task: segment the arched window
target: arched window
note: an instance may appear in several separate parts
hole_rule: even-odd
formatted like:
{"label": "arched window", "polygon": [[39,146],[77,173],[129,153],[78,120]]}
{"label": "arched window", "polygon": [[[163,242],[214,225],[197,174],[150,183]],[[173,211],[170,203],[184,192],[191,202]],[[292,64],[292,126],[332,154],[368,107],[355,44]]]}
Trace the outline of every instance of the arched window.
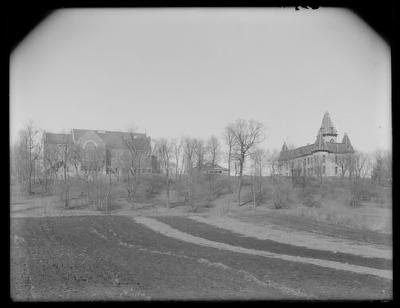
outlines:
{"label": "arched window", "polygon": [[89,159],[93,158],[94,155],[97,148],[96,144],[93,142],[92,141],[88,141],[84,147],[86,155],[87,153],[87,158]]}
{"label": "arched window", "polygon": [[96,163],[97,158],[96,155],[97,147],[94,141],[89,141],[84,144],[84,155],[87,166],[91,169],[94,168],[93,164]]}

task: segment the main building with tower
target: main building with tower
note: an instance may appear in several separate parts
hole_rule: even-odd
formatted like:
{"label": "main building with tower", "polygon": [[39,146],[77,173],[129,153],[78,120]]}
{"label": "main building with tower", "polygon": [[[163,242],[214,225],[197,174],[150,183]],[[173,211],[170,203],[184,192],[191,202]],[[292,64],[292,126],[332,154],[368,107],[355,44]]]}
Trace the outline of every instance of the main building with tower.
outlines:
{"label": "main building with tower", "polygon": [[285,141],[283,145],[278,160],[279,174],[287,176],[296,175],[319,176],[341,176],[343,171],[341,167],[343,160],[355,152],[347,134],[345,132],[341,142],[337,142],[338,136],[337,131],[333,124],[328,112],[325,112],[321,125],[314,143],[293,149],[288,149]]}

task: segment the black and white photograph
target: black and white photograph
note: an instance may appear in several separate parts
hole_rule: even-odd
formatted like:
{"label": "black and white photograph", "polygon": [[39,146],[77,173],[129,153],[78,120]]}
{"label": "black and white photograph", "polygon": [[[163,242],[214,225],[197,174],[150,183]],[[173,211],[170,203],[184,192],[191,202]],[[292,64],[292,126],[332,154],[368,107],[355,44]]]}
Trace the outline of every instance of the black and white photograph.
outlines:
{"label": "black and white photograph", "polygon": [[353,10],[339,7],[183,7],[133,8],[63,8],[52,10],[15,45],[9,55],[10,261],[10,297],[13,302],[172,301],[272,301],[393,300],[392,183],[392,72],[390,40]]}

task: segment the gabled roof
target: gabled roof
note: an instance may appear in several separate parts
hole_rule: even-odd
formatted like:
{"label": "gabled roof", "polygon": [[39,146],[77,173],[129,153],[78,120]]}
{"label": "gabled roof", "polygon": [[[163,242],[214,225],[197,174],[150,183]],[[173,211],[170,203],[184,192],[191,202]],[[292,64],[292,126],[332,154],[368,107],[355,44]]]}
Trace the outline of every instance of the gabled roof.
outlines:
{"label": "gabled roof", "polygon": [[283,144],[278,160],[279,161],[284,161],[289,160],[300,157],[310,155],[314,152],[319,151],[325,151],[331,153],[337,154],[354,153],[354,150],[350,142],[349,136],[345,133],[343,139],[341,143],[331,142],[325,142],[323,137],[326,135],[332,135],[337,136],[337,131],[334,126],[328,112],[325,112],[320,129],[319,129],[316,140],[313,144],[308,145],[294,149],[288,150],[286,143]]}
{"label": "gabled roof", "polygon": [[337,131],[335,128],[328,112],[325,112],[318,134],[327,135],[337,135]]}
{"label": "gabled roof", "polygon": [[312,154],[315,148],[315,144],[312,144],[304,146],[294,149],[290,150],[287,150],[283,152],[281,151],[278,161],[280,161],[289,160],[294,158]]}
{"label": "gabled roof", "polygon": [[304,156],[310,155],[314,152],[319,151],[325,151],[329,153],[338,154],[354,153],[354,150],[351,144],[330,142],[324,142],[322,136],[319,135],[315,143],[297,148],[291,150],[281,151],[278,161],[284,161],[293,159],[298,158]]}
{"label": "gabled roof", "polygon": [[96,134],[105,143],[106,147],[113,148],[126,148],[126,143],[125,145],[124,139],[130,141],[133,136],[135,144],[139,147],[147,147],[150,143],[150,137],[148,137],[143,133],[132,133],[128,132],[112,131],[97,130],[81,129],[73,129],[74,138],[75,142],[88,132],[90,131]]}
{"label": "gabled roof", "polygon": [[214,164],[207,162],[202,165],[202,169],[207,170],[216,169],[221,170],[228,171],[228,169],[221,166],[217,164],[212,165]]}
{"label": "gabled roof", "polygon": [[45,132],[44,135],[45,142],[48,144],[71,144],[72,142],[72,138],[71,134],[55,133],[51,133]]}
{"label": "gabled roof", "polygon": [[328,142],[327,144],[326,142],[328,152],[333,153],[341,154],[350,153],[354,153],[354,150],[352,146],[344,143],[332,143]]}

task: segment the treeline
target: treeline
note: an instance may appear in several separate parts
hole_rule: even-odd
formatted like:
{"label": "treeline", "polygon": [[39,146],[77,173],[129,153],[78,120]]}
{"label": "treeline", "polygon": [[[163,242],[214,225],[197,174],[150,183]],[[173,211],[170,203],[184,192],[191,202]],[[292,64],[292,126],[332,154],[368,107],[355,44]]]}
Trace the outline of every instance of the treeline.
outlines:
{"label": "treeline", "polygon": [[[18,141],[11,148],[11,168],[12,184],[18,184],[22,193],[31,194],[38,193],[59,195],[65,207],[70,207],[73,200],[84,200],[102,210],[110,210],[121,189],[125,191],[127,200],[133,205],[145,201],[162,192],[166,192],[166,206],[171,207],[171,193],[196,210],[200,206],[209,204],[220,195],[226,193],[234,193],[237,205],[241,205],[251,202],[255,205],[263,203],[267,195],[267,185],[274,185],[273,199],[279,208],[285,197],[285,181],[278,178],[278,150],[267,151],[261,146],[265,140],[265,131],[263,125],[258,121],[240,119],[227,125],[220,137],[212,136],[205,140],[199,138],[183,137],[179,139],[160,138],[155,140],[149,148],[137,148],[133,132],[124,141],[128,153],[115,162],[105,151],[94,148],[87,153],[77,146],[66,141],[64,147],[57,147],[44,153],[39,130],[31,123],[19,133]],[[378,152],[374,155],[357,152],[355,154],[341,157],[337,163],[340,167],[343,181],[345,172],[350,175],[345,179],[351,183],[355,196],[366,181],[372,181],[378,185],[391,185],[391,152]],[[227,164],[228,176],[221,176],[204,172],[205,165],[213,166],[222,162]],[[145,160],[152,156],[156,156],[161,173],[143,173],[143,167],[150,162]],[[291,175],[291,185],[302,183],[305,188],[311,179],[294,170]],[[250,186],[250,194],[242,195],[242,188],[245,184]],[[274,179],[271,184],[266,184],[264,178],[267,173]],[[126,170],[121,177],[118,170]],[[321,174],[319,185],[324,181]],[[72,176],[70,168],[76,169]]]}

